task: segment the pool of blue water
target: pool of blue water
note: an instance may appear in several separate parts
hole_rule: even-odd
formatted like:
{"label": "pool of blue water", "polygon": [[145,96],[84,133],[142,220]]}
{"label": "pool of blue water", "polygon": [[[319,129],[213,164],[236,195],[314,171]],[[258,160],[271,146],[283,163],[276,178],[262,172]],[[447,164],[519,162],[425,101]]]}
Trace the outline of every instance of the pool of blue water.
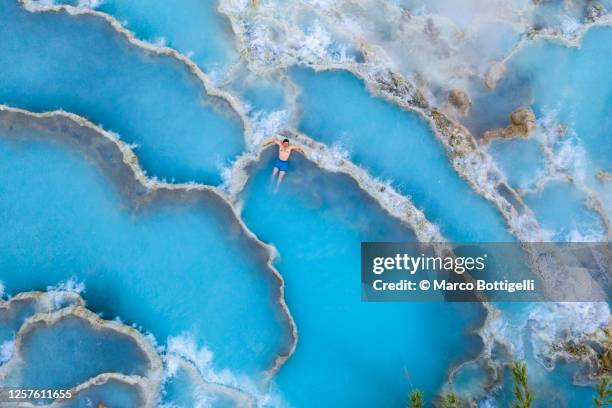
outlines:
{"label": "pool of blue water", "polygon": [[234,42],[233,34],[229,20],[217,11],[218,1],[185,0],[177,2],[141,0],[137,1],[112,0],[102,2],[98,10],[112,15],[120,21],[125,21],[129,29],[137,34],[139,38],[155,44],[161,40],[167,45],[187,55],[205,71],[216,76],[221,75],[238,56]]}
{"label": "pool of blue water", "polygon": [[525,196],[525,201],[534,212],[542,227],[547,233],[551,241],[568,242],[578,242],[601,241],[605,235],[605,228],[599,216],[592,210],[586,207],[586,197],[570,184],[562,182],[554,182],[547,185],[541,193],[531,193]]}
{"label": "pool of blue water", "polygon": [[[608,72],[607,56],[611,54],[612,27],[600,27],[592,29],[584,36],[580,47],[567,47],[552,41],[538,40],[530,43],[508,61],[507,74],[493,91],[475,90],[471,117],[465,121],[478,136],[488,128],[505,127],[508,123],[508,116],[511,111],[522,105],[531,107],[540,123],[541,130],[546,132],[554,154],[562,170],[570,175],[575,183],[583,185],[599,194],[599,198],[610,215],[612,211],[609,203],[612,192],[609,185],[595,178],[598,172],[612,170],[612,148],[608,140],[612,127],[612,80]],[[537,164],[544,158],[542,153],[537,160],[531,152],[525,155],[525,143],[516,142],[504,150],[504,158],[499,159],[509,178],[525,169],[536,170]]]}
{"label": "pool of blue water", "polygon": [[35,300],[31,299],[25,299],[27,300],[14,301],[10,306],[5,309],[0,309],[0,343],[1,343],[13,340],[17,332],[25,320],[37,312],[37,305]]}
{"label": "pool of blue water", "polygon": [[[228,18],[218,11],[218,1],[207,1],[187,0],[176,3],[164,1],[141,1],[109,0],[97,5],[96,10],[106,13],[121,22],[140,39],[153,44],[164,44],[177,50],[187,56],[217,83],[239,96],[246,105],[250,115],[256,120],[263,119],[261,115],[286,109],[285,90],[276,76],[267,78],[256,75],[250,71],[239,61],[232,29]],[[56,4],[79,5],[76,0],[57,1]]]}
{"label": "pool of blue water", "polygon": [[176,406],[196,406],[197,400],[194,395],[194,385],[186,370],[179,368],[170,376],[166,379],[162,393],[162,400],[164,404],[173,404]]}
{"label": "pool of blue water", "polygon": [[[145,198],[134,203],[124,197],[87,157],[54,142],[2,137],[15,131],[0,127],[0,214],[7,224],[0,233],[0,277],[11,292],[41,288],[73,276],[87,284],[86,298],[94,310],[138,324],[163,341],[167,336],[188,333],[215,352],[214,367],[252,374],[269,367],[273,357],[286,347],[287,328],[274,300],[277,295],[261,250],[250,245],[224,204],[206,194],[193,198]],[[296,353],[274,380],[273,388],[294,406],[331,405],[404,405],[412,384],[424,390],[430,400],[443,382],[449,366],[478,352],[478,342],[469,331],[481,321],[481,309],[475,305],[419,304],[362,304],[359,299],[359,243],[363,240],[415,240],[411,231],[383,212],[349,178],[324,172],[299,158],[293,158],[287,180],[275,196],[267,182],[272,160],[268,154],[251,171],[253,177],[243,195],[245,221],[262,239],[277,246],[282,256],[275,262],[287,280],[287,298],[301,334]],[[0,1],[0,64],[5,68],[0,79],[0,102],[38,111],[61,108],[81,114],[140,147],[135,150],[148,174],[178,181],[196,180],[213,184],[220,183],[219,170],[244,149],[241,124],[223,103],[206,96],[197,80],[180,63],[135,49],[99,19],[51,13],[31,15],[9,0]],[[410,197],[449,239],[457,241],[513,241],[500,214],[452,170],[445,152],[423,119],[369,95],[362,82],[346,72],[317,73],[300,68],[290,74],[302,89],[300,129],[319,141],[348,148],[352,160]],[[506,126],[509,112],[520,105],[532,105],[538,117],[551,112],[582,136],[594,169],[611,169],[605,136],[610,133],[610,82],[600,58],[609,54],[609,29],[598,29],[587,36],[581,51],[541,42],[519,54],[495,92],[477,92],[467,124],[476,135],[489,128]],[[166,43],[189,56],[214,78],[221,77],[235,56],[227,22],[216,13],[216,2],[180,2],[107,0],[99,8],[123,21],[143,40]],[[572,229],[562,222],[567,219],[598,228],[576,189],[560,190],[553,185],[541,194],[526,197],[542,225],[564,241]],[[525,187],[542,168],[537,142],[522,141],[494,142],[489,149],[514,187]],[[256,111],[269,112],[285,108],[283,89],[271,81],[240,76],[229,86]],[[590,400],[588,388],[572,387],[569,366],[546,374],[531,357],[536,386],[547,396],[559,392],[559,401],[576,407]],[[120,384],[96,387],[92,401],[102,398],[113,406],[136,406],[134,389]],[[193,402],[187,395],[188,384],[177,378],[171,400]],[[504,390],[499,401],[508,402],[511,397]],[[8,271],[24,271],[18,277]]]}
{"label": "pool of blue water", "polygon": [[71,16],[65,13],[28,13],[14,0],[1,0],[0,5],[0,65],[4,66],[0,83],[0,102],[35,111],[62,109],[81,115],[109,130],[118,133],[123,140],[138,145],[136,152],[144,168],[150,175],[183,182],[193,180],[213,184],[221,183],[220,170],[231,162],[244,148],[242,125],[238,117],[221,100],[207,96],[201,83],[184,64],[170,57],[156,55],[131,45],[103,19],[90,16]]}
{"label": "pool of blue water", "polygon": [[274,194],[269,182],[273,156],[268,152],[261,163],[251,170],[252,177],[244,194],[245,205],[243,217],[257,235],[279,248],[281,256],[276,263],[286,280],[286,296],[300,333],[296,352],[279,373],[274,385],[282,396],[293,406],[402,406],[412,385],[424,390],[431,399],[445,379],[446,368],[478,351],[479,343],[469,331],[480,323],[482,309],[476,304],[458,304],[362,303],[360,299],[360,241],[411,241],[415,239],[412,231],[384,212],[347,176],[324,172],[299,157],[292,158],[291,167],[278,193]]}
{"label": "pool of blue water", "polygon": [[250,109],[251,113],[262,112],[271,112],[283,110],[287,108],[287,101],[286,90],[283,82],[273,78],[267,78],[251,75],[245,72],[243,75],[238,74],[235,79],[231,84],[232,89],[247,105]]}
{"label": "pool of blue water", "polygon": [[213,365],[252,374],[269,368],[277,354],[285,349],[289,339],[287,321],[280,313],[277,302],[278,286],[266,265],[267,253],[246,236],[226,204],[212,193],[190,194],[146,194],[141,188],[138,198],[122,194],[116,189],[118,181],[124,187],[134,183],[133,179],[111,180],[82,152],[53,141],[57,133],[30,129],[28,124],[9,128],[0,125],[0,212],[3,222],[0,238],[0,278],[10,293],[43,288],[71,278],[85,283],[88,306],[109,318],[120,317],[129,324],[136,323],[163,342],[170,335],[191,334],[201,346],[206,345],[214,354]]}
{"label": "pool of blue water", "polygon": [[108,372],[114,372],[130,375],[146,375],[150,366],[148,358],[132,338],[109,329],[100,329],[93,327],[87,320],[74,316],[67,316],[52,324],[48,324],[44,322],[36,323],[25,330],[18,354],[20,358],[20,368],[14,371],[3,382],[12,386],[40,388],[70,388],[78,385],[97,375]]}
{"label": "pool of blue water", "polygon": [[54,296],[45,294],[37,298],[30,296],[23,298],[15,298],[5,304],[0,310],[0,343],[10,341],[14,339],[16,334],[27,319],[37,313],[47,313],[60,308],[76,304],[75,299],[64,297],[50,301],[49,298]]}
{"label": "pool of blue water", "polygon": [[[489,242],[513,240],[496,209],[475,193],[452,169],[443,150],[426,124],[416,115],[407,113],[380,100],[371,97],[361,82],[348,73],[336,72],[317,73],[302,69],[293,71],[292,77],[303,88],[299,100],[303,108],[299,128],[316,139],[331,144],[338,144],[348,150],[353,162],[363,165],[373,175],[389,180],[404,194],[409,195],[417,206],[423,209],[427,217],[438,225],[445,236],[454,241],[478,241]],[[539,169],[531,163],[523,173],[519,172],[509,180],[514,185],[529,179],[529,173]],[[536,157],[540,153],[537,144],[533,144],[525,149]],[[575,393],[575,388],[567,384],[568,395]],[[517,260],[523,255],[517,252]],[[529,366],[538,364],[532,361]],[[561,392],[564,388],[555,388]]]}
{"label": "pool of blue water", "polygon": [[590,158],[596,166],[603,169],[612,170],[612,145],[607,141],[612,130],[612,79],[609,73],[608,56],[612,54],[612,27],[592,29],[584,38],[580,48],[569,48],[550,42],[541,41],[534,43],[511,60],[510,70],[529,77],[534,99],[533,108],[540,117],[547,111],[554,110],[559,119],[573,128],[588,150]]}
{"label": "pool of blue water", "polygon": [[371,174],[382,179],[389,179],[400,192],[411,197],[416,206],[422,209],[429,220],[438,225],[447,238],[460,242],[481,241],[494,242],[513,241],[502,218],[492,204],[476,194],[451,166],[441,143],[437,141],[427,123],[416,114],[407,112],[382,100],[370,96],[363,83],[348,72],[330,72],[316,73],[312,70],[299,69],[292,71],[292,77],[302,89],[299,101],[303,110],[299,125],[300,129],[315,139],[331,145],[338,143],[350,152],[351,161],[364,166]]}
{"label": "pool of blue water", "polygon": [[227,396],[207,390],[202,389],[194,380],[187,370],[179,366],[179,368],[170,375],[166,380],[163,391],[162,404],[169,407],[197,407],[204,406],[217,408],[236,407],[236,402]]}
{"label": "pool of blue water", "polygon": [[491,142],[488,151],[506,176],[509,184],[513,187],[519,189],[525,189],[534,187],[534,183],[546,173],[546,164],[539,140],[532,138],[527,140],[523,139],[495,140]]}

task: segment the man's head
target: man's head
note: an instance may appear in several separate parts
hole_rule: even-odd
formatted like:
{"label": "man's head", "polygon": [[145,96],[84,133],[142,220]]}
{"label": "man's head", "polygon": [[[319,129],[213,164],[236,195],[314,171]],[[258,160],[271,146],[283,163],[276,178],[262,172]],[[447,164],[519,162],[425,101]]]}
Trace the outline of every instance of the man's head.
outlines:
{"label": "man's head", "polygon": [[289,145],[289,140],[285,138],[282,142],[282,144],[284,147],[288,147]]}

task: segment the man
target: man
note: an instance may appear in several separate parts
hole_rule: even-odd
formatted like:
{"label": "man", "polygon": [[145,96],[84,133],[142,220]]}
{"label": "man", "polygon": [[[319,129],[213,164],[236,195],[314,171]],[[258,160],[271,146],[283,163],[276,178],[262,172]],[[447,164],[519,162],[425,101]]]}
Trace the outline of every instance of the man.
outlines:
{"label": "man", "polygon": [[285,139],[281,142],[275,138],[274,138],[264,143],[262,147],[265,147],[272,144],[276,144],[279,148],[278,153],[278,157],[275,162],[275,164],[271,178],[272,182],[278,174],[278,178],[275,190],[276,192],[287,170],[288,164],[288,160],[290,156],[292,151],[295,150],[306,156],[305,151],[299,147],[294,145],[290,145],[289,139]]}

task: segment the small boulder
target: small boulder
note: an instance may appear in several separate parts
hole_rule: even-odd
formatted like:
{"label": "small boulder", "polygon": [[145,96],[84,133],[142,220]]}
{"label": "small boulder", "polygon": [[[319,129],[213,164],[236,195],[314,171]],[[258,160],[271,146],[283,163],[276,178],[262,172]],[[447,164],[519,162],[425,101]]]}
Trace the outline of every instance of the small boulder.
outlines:
{"label": "small boulder", "polygon": [[596,22],[598,19],[607,14],[607,10],[606,9],[603,5],[596,3],[590,5],[587,12],[586,20],[591,23]]}
{"label": "small boulder", "polygon": [[462,114],[465,115],[467,114],[471,105],[471,101],[468,94],[464,91],[459,89],[454,89],[449,92],[448,97],[448,102]]}
{"label": "small boulder", "polygon": [[491,90],[495,89],[498,82],[502,79],[506,72],[506,66],[504,62],[500,61],[495,61],[490,65],[485,74],[484,79],[484,84],[487,88]]}
{"label": "small boulder", "polygon": [[601,182],[606,183],[612,182],[612,173],[603,170],[599,170],[597,173],[597,177]]}
{"label": "small boulder", "polygon": [[527,137],[533,132],[537,125],[535,114],[531,108],[527,107],[519,107],[510,114],[510,124],[505,128],[499,128],[486,131],[483,135],[484,142],[487,142],[493,139],[500,138]]}
{"label": "small boulder", "polygon": [[513,111],[510,116],[511,126],[513,130],[519,133],[524,136],[528,136],[536,127],[536,118],[534,113],[532,109],[528,107],[520,107]]}

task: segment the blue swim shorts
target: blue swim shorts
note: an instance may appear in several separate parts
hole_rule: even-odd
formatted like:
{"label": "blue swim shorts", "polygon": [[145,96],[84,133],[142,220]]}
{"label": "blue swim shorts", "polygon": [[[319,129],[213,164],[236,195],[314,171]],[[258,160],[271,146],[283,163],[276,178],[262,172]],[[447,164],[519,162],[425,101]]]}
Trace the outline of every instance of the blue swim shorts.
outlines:
{"label": "blue swim shorts", "polygon": [[288,161],[283,161],[277,158],[275,163],[275,167],[279,169],[279,171],[281,171],[286,172],[287,170],[288,165]]}

